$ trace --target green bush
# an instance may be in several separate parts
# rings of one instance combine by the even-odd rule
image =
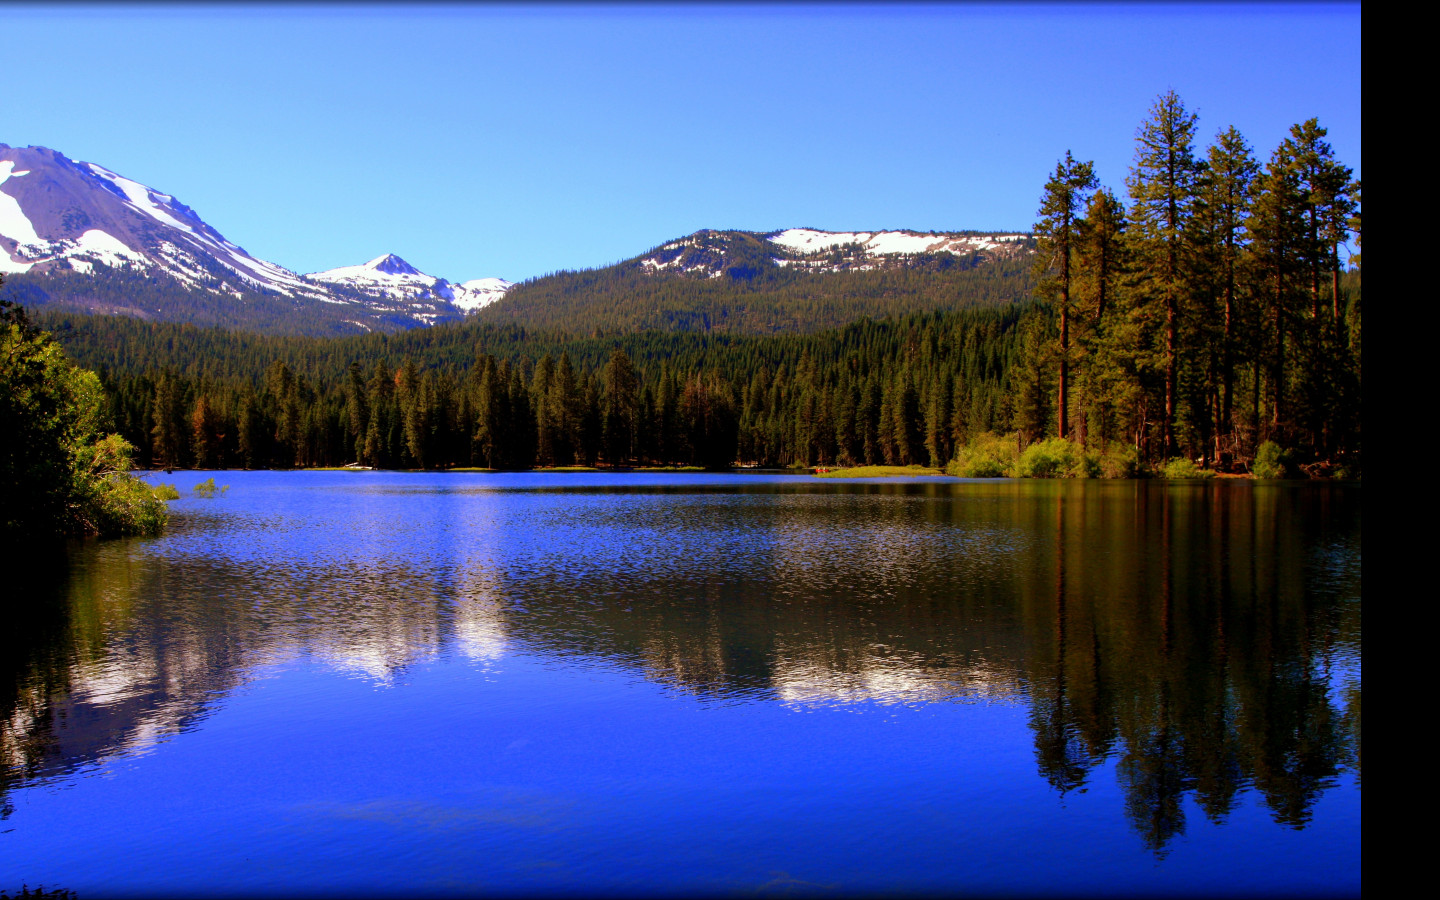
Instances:
[[[1266,441],[1258,448],[1255,459],[1251,467],[1253,476],[1260,479],[1278,479],[1287,477],[1290,467],[1291,460],[1290,453],[1272,441]]]
[[[106,535],[154,535],[162,530],[169,516],[165,501],[178,498],[178,492],[170,485],[152,486],[131,474],[134,448],[118,435],[110,434],[92,444],[79,447],[75,455],[76,476],[73,488],[75,500],[73,530],[83,533]]]
[[[0,534],[30,537],[66,534],[149,534],[163,527],[167,513],[165,503],[150,486],[131,475],[133,448],[119,435],[102,433],[106,399],[98,376],[69,362],[51,335],[33,326],[22,308],[0,300],[0,428],[4,452],[0,454]]]
[[[218,494],[222,495],[228,492],[228,485],[217,487],[213,476],[205,481],[197,483],[193,488],[194,494],[198,497],[213,499]]]
[[[985,478],[1010,477],[1014,471],[1017,454],[1017,438],[1015,434],[1000,436],[987,431],[973,437],[969,443],[958,450],[955,458],[946,467],[945,472],[950,475],[969,478]]]
[[[1041,441],[1026,448],[1020,455],[1016,468],[1019,477],[1028,478],[1054,478],[1073,477],[1083,464],[1083,452],[1076,444],[1067,439],[1057,437]]]
[[[1166,479],[1176,480],[1189,479],[1205,479],[1212,478],[1215,474],[1212,470],[1202,469],[1191,459],[1181,457],[1168,460],[1161,468],[1161,476]]]
[[[1111,442],[1100,457],[1101,475],[1108,479],[1131,479],[1141,477],[1144,473],[1144,468],[1137,446]]]
[[[1082,478],[1099,478],[1103,475],[1101,454],[1093,451],[1085,451],[1079,455],[1075,466],[1069,477]]]

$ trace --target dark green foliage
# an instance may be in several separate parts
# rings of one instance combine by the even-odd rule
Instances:
[[[648,333],[588,338],[473,323],[398,335],[338,339],[280,338],[123,319],[52,314],[48,319],[74,356],[103,369],[112,415],[149,465],[280,467],[361,464],[379,467],[445,468],[464,465],[503,469],[570,464],[728,466],[738,461],[755,465],[921,463],[948,456],[974,433],[1005,426],[1015,329],[1023,310],[1008,308],[956,313],[913,314],[898,320],[860,322],[821,334],[763,337]]]
[[[0,300],[0,532],[8,539],[74,534],[155,533],[165,522],[165,505],[151,488],[129,474],[133,448],[117,435],[107,433],[105,396],[99,377],[70,363],[50,336],[30,323],[23,309]]]
[[[1262,170],[1239,132],[1226,128],[1202,157],[1195,152],[1196,118],[1171,91],[1159,97],[1138,132],[1135,162],[1128,179],[1129,210],[1110,191],[1099,189],[1068,233],[1073,192],[1089,188],[1088,169],[1067,156],[1048,182],[1039,224],[1040,295],[1051,311],[1023,324],[1014,373],[1011,424],[1024,444],[1057,434],[1101,456],[1101,470],[1123,471],[1102,461],[1115,441],[1133,444],[1143,465],[1180,471],[1186,465],[1243,471],[1265,440],[1296,448],[1298,467],[1313,474],[1359,471],[1361,417],[1359,271],[1341,272],[1338,250],[1358,224],[1358,185],[1337,161],[1314,119],[1295,126]]]
[[[1273,441],[1265,441],[1257,450],[1252,470],[1255,477],[1265,479],[1277,479],[1287,477],[1291,468],[1292,459],[1290,454]]]

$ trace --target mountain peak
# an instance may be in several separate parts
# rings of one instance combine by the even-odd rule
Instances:
[[[423,275],[420,271],[401,258],[394,254],[385,254],[366,263],[365,268],[393,275]]]

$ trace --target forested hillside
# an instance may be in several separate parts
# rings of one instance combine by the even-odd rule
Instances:
[[[568,330],[582,335],[598,331],[713,331],[746,334],[807,332],[839,327],[863,317],[880,318],[913,312],[1001,305],[1027,300],[1033,291],[1030,260],[1033,241],[1017,243],[1010,252],[932,253],[876,257],[856,245],[838,246],[821,253],[776,258],[781,249],[758,234],[732,232],[702,232],[686,240],[682,249],[659,248],[633,260],[600,269],[552,274],[515,285],[500,302],[477,312],[479,321]]]
[[[899,320],[862,322],[820,334],[764,337],[647,333],[585,338],[476,324],[340,341],[263,337],[148,323],[128,323],[128,340],[112,341],[108,322],[87,317],[50,318],[47,323],[75,356],[102,372],[121,434],[150,449],[152,465],[273,466],[362,464],[410,467],[486,466],[512,468],[580,462],[728,465],[736,460],[767,464],[854,459],[910,461],[949,458],[958,436],[1004,427],[1010,419],[1005,401],[1018,309],[911,315]]]
[[[1018,254],[984,260],[955,257],[829,275],[766,264],[743,233],[718,233],[731,247],[707,277],[652,278],[640,264],[562,275],[514,288],[510,296],[548,324],[544,328],[477,320],[396,334],[333,339],[271,337],[110,318],[51,315],[42,320],[79,362],[101,370],[116,426],[153,464],[215,466],[529,467],[534,465],[927,463],[966,473],[1133,474],[1181,462],[1244,472],[1267,442],[1312,474],[1359,472],[1361,453],[1361,309],[1359,184],[1333,154],[1317,121],[1298,123],[1262,166],[1240,133],[1227,128],[1203,152],[1195,147],[1197,120],[1172,92],[1160,97],[1140,130],[1124,196],[1099,184],[1092,164],[1065,154],[1043,187],[1029,272]],[[1056,464],[1027,469],[1019,452],[1047,441]],[[812,287],[831,277],[847,287],[822,300]],[[1031,281],[1034,298],[1015,303],[1009,289]],[[833,316],[885,315],[821,329]]]

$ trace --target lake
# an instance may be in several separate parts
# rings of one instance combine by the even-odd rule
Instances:
[[[1341,484],[880,480],[861,482],[766,474],[486,474],[221,472],[166,475],[183,493],[161,538],[80,542],[21,561],[0,640],[0,891],[41,884],[89,895],[662,895],[689,894],[1356,895],[1360,894],[1361,487]],[[228,491],[208,499],[190,489],[212,473]]]

